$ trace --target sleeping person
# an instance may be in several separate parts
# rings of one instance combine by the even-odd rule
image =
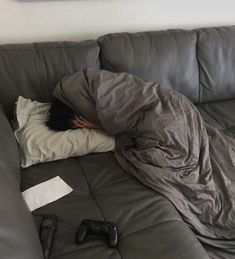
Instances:
[[[101,127],[109,136],[115,136],[115,158],[123,169],[147,186],[171,201],[183,218],[204,245],[211,245],[213,239],[213,246],[228,251],[233,251],[235,236],[235,165],[234,161],[235,153],[235,140],[228,137],[214,128],[206,124],[194,104],[184,96],[177,92],[161,86],[155,82],[147,82],[133,75],[126,73],[115,73],[94,68],[85,68],[75,74],[67,76],[60,81],[54,89],[53,96],[72,109],[69,113],[60,112],[54,117],[53,113],[57,114],[57,104],[53,104],[56,110],[52,106],[48,126],[58,130],[69,128],[86,127],[92,128]]]

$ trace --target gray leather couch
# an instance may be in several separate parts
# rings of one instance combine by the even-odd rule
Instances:
[[[170,202],[157,193],[143,185],[124,171],[116,162],[113,153],[91,154],[85,156],[36,165],[23,170],[20,170],[18,148],[9,122],[13,117],[15,100],[19,95],[46,102],[51,100],[51,93],[57,82],[65,75],[79,70],[83,67],[96,67],[118,72],[129,72],[149,81],[156,81],[167,87],[173,88],[184,94],[196,104],[205,120],[227,134],[231,135],[235,134],[235,72],[235,27],[222,27],[218,28],[205,28],[188,31],[184,30],[176,30],[136,33],[118,33],[102,36],[96,41],[41,43],[4,45],[0,46],[0,191],[0,258],[5,259],[43,259],[38,236],[38,227],[42,214],[52,213],[58,215],[58,226],[51,257],[57,259],[186,259],[208,259],[213,248],[201,244]],[[74,190],[71,194],[34,212],[32,217],[21,196],[21,191],[58,175],[62,177]],[[118,225],[120,239],[118,249],[109,249],[103,240],[92,240],[81,245],[75,244],[75,236],[77,228],[83,218],[114,221]],[[224,259],[224,253],[219,250],[213,253]]]

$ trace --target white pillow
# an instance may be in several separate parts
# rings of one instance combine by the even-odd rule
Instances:
[[[19,96],[16,105],[16,129],[14,133],[20,147],[21,167],[25,168],[38,163],[63,159],[74,156],[81,156],[93,152],[104,152],[114,150],[115,144],[114,138],[107,135],[102,130],[86,129],[69,130],[61,132],[56,132],[49,129],[45,124],[49,113],[50,103],[42,103]]]

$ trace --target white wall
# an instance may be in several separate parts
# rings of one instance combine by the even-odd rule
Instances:
[[[14,0],[0,0],[0,43],[9,43],[39,41],[68,40],[81,40],[90,38],[94,39],[103,34],[113,32],[127,31],[132,32],[148,30],[156,30],[170,28],[192,28],[200,26],[229,25],[235,25],[235,17],[234,13],[235,7],[235,0],[131,0],[73,0],[21,2]]]

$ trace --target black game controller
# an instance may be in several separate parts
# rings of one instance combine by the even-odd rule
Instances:
[[[117,228],[116,224],[111,222],[105,221],[100,221],[94,220],[84,219],[78,228],[76,236],[76,240],[78,244],[79,244],[85,241],[86,237],[87,234],[100,235],[102,235],[106,237],[109,246],[112,248],[116,247],[118,243],[118,235]]]

